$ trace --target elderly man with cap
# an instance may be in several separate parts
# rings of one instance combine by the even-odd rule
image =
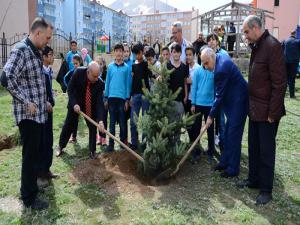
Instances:
[[[212,123],[221,105],[227,119],[225,126],[224,149],[221,154],[221,158],[219,163],[214,169],[222,172],[220,176],[226,178],[238,176],[240,170],[240,166],[241,144],[245,121],[248,113],[248,100],[247,83],[237,67],[228,55],[222,54],[216,54],[214,50],[210,48],[205,48],[201,54],[201,59],[203,67],[214,73],[215,91],[216,93],[215,100],[209,114],[206,124],[209,127]]]
[[[99,74],[100,68],[97,62],[93,61],[86,67],[79,67],[74,73],[69,84],[68,89],[69,98],[67,115],[60,135],[59,144],[56,155],[58,158],[63,152],[63,150],[66,146],[73,130],[74,123],[73,121],[79,116],[78,114],[81,110],[85,112],[88,116],[97,121],[100,121],[99,124],[103,132],[104,129],[103,118],[103,112],[104,108],[102,98],[104,87],[103,82],[98,78]],[[89,129],[89,142],[90,158],[93,159],[96,157],[96,140],[97,128],[86,119],[86,123]]]

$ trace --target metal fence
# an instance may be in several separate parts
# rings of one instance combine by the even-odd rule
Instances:
[[[93,33],[87,34],[85,33],[79,34],[74,37],[73,38],[71,34],[67,34],[60,30],[56,29],[53,34],[50,46],[53,48],[56,57],[60,57],[61,52],[65,56],[70,49],[70,40],[76,40],[78,44],[78,49],[87,48],[90,55],[93,59],[95,52],[96,41],[98,37],[99,38],[104,34],[97,33],[99,34]],[[0,69],[2,69],[7,61],[9,57],[11,51],[16,44],[28,36],[26,33],[22,34],[17,34],[12,37],[6,37],[4,32],[0,38]]]

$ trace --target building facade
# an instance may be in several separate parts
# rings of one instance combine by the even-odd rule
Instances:
[[[296,29],[298,24],[300,26],[300,1],[294,0],[254,0],[252,3],[254,7],[256,7],[270,11],[274,13],[273,15],[274,19],[266,18],[266,22],[265,27],[277,38],[281,41],[285,39],[290,36],[291,31]]]
[[[129,41],[129,16],[121,11],[116,11],[103,5],[96,1],[84,0],[27,0],[13,1],[11,5],[6,1],[2,0],[4,6],[0,8],[0,19],[4,21],[1,29],[1,33],[5,32],[7,38],[20,33],[28,33],[30,25],[36,16],[44,17],[48,21],[56,28],[67,35],[71,33],[72,37],[81,36],[92,36],[92,34],[96,34],[96,36],[104,35],[111,36],[111,43],[123,41]]]
[[[169,42],[170,38],[172,35],[171,29],[172,25],[175,21],[181,21],[183,26],[183,37],[189,41],[192,41],[192,16],[193,10],[189,11],[179,11],[175,10],[171,12],[161,12],[157,11],[156,13],[148,14],[130,15],[130,35],[134,41],[142,41],[146,39],[148,43],[153,44],[157,39],[161,42],[165,44]]]

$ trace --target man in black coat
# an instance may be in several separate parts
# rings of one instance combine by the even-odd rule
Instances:
[[[68,110],[65,122],[62,129],[60,136],[59,144],[56,155],[58,158],[63,152],[63,150],[66,146],[73,130],[74,121],[79,115],[80,110],[84,112],[94,120],[98,121],[102,131],[104,130],[103,117],[103,112],[104,108],[102,98],[104,87],[103,82],[98,78],[99,74],[100,68],[97,62],[93,61],[86,67],[79,67],[74,73],[68,86],[68,96],[69,94]],[[92,124],[86,120],[86,123],[89,129],[89,142],[90,158],[94,159],[96,156],[96,141],[97,127]]]
[[[200,66],[201,64],[201,59],[199,53],[200,55],[200,50],[203,46],[207,44],[204,40],[203,33],[201,32],[199,32],[197,40],[194,42],[193,43],[193,47],[194,47],[197,58],[197,61]]]
[[[286,40],[282,43],[284,50],[284,55],[286,66],[288,82],[289,91],[290,95],[290,98],[295,98],[295,80],[299,63],[300,57],[300,39],[296,39],[296,30],[291,32],[291,36]]]

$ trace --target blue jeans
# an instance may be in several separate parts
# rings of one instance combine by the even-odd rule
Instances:
[[[124,110],[125,104],[125,100],[120,98],[113,98],[113,97],[108,99],[108,104],[110,119],[110,124],[109,129],[110,127],[110,133],[113,135],[115,135],[115,125],[117,121],[119,121],[120,129],[120,138],[123,143],[126,142],[126,125],[125,108]],[[110,138],[109,141],[109,146],[113,147],[114,145],[114,140]]]
[[[148,101],[143,99],[143,95],[141,94],[134,94],[132,98],[132,102],[130,118],[131,136],[131,141],[132,145],[137,146],[138,142],[138,136],[137,127],[135,119],[135,115],[136,115],[138,119],[140,111],[141,107],[142,109],[142,116],[147,111],[149,107],[149,103]]]

